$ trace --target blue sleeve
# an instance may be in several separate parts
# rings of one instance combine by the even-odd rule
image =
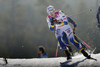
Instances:
[[[53,32],[55,28],[55,25],[54,27],[50,27],[50,30]]]
[[[77,27],[76,23],[69,17],[67,17],[68,21],[69,22],[75,26],[73,27]]]
[[[99,17],[100,12],[98,11],[96,15],[97,20],[98,24],[99,22],[100,24]]]

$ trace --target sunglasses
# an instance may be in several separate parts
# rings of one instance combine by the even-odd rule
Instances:
[[[53,9],[52,11],[49,11],[48,14],[53,13]]]

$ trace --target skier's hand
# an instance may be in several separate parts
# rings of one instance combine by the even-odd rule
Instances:
[[[76,23],[75,25],[74,23],[74,30],[77,26]]]
[[[73,34],[75,34],[75,27],[73,30]]]
[[[51,25],[54,25],[54,18],[50,18]]]

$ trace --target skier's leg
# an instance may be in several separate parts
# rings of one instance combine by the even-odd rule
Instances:
[[[88,54],[86,51],[85,52],[83,48],[81,51],[81,52],[83,55],[89,59],[91,58],[89,54],[88,56]]]
[[[67,49],[65,45],[62,41],[61,36],[57,37],[57,38],[60,44],[60,46],[62,49],[63,50]]]
[[[62,37],[63,41],[66,45],[69,50],[68,51],[72,53],[72,49],[68,41],[68,40],[67,36],[65,32],[64,31],[62,35],[64,35]]]
[[[81,40],[80,42],[76,35],[74,35],[74,37],[77,42],[81,43]]]
[[[67,49],[65,44],[63,43],[61,39],[63,37],[60,36],[58,37],[57,38],[60,44],[60,46],[65,53],[66,53],[67,59],[67,60],[72,58],[71,57],[71,56]]]
[[[67,59],[67,60],[72,59],[70,54],[67,49],[63,51],[65,52],[63,53],[66,53]]]
[[[87,48],[77,37],[78,36],[74,35],[74,39],[78,42],[81,43],[83,49],[84,47],[84,49]]]
[[[76,41],[72,33],[69,37],[70,42],[75,46],[76,46],[77,49],[80,50],[82,49],[82,46],[80,42]]]
[[[67,59],[71,59],[71,56],[67,49],[67,48],[63,41],[62,37],[63,35],[62,34],[65,28],[57,28],[55,32],[55,35],[59,42],[60,46],[65,53],[66,53]],[[64,25],[63,27],[65,27]]]
[[[89,59],[91,58],[89,54],[88,56],[88,53],[84,51],[84,49],[81,44],[82,43],[80,43],[77,41],[75,39],[73,35],[73,33],[70,37],[71,44],[72,42],[74,46],[75,45],[76,46],[78,50],[80,50],[83,55]],[[72,38],[72,36],[73,36],[73,37]]]

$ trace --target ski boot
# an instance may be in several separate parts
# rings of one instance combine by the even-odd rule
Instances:
[[[68,47],[67,45],[68,51],[71,55],[72,56],[74,56],[72,49],[69,45]]]
[[[67,60],[72,59],[71,55],[70,54],[67,49],[63,51],[66,53],[67,59]]]
[[[84,47],[84,50],[87,50],[87,46],[82,43],[81,44],[83,49]]]
[[[97,61],[97,59],[92,57],[91,56],[87,54],[88,53],[84,51],[84,49],[81,51],[84,56],[88,59],[94,60]]]
[[[81,52],[87,59],[91,59],[91,56],[89,55],[88,54],[85,50],[84,52],[84,48]]]

